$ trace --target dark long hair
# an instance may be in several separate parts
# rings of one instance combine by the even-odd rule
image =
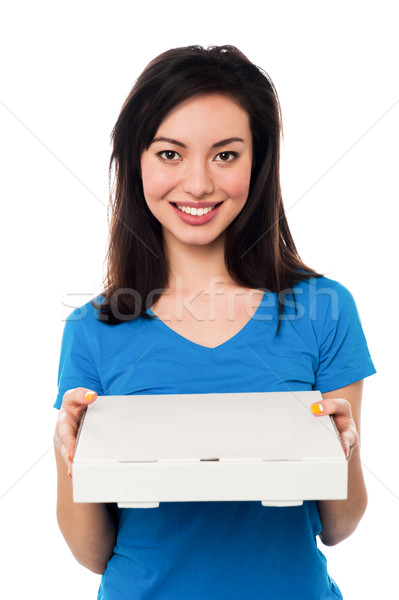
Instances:
[[[160,296],[168,284],[169,269],[163,244],[162,227],[146,206],[140,173],[140,162],[143,151],[148,149],[163,119],[176,105],[197,94],[219,93],[231,98],[248,113],[253,140],[253,167],[248,198],[242,210],[226,230],[225,263],[230,276],[240,285],[279,293],[279,317],[283,311],[282,294],[300,280],[321,276],[301,261],[289,229],[282,202],[279,169],[282,126],[278,96],[270,77],[246,58],[236,47],[227,45],[210,47],[192,46],[172,49],[163,53],[150,62],[139,77],[124,103],[112,133],[113,148],[109,170],[111,181],[113,169],[114,184],[110,195],[111,204],[110,233],[104,293],[100,302],[92,301],[99,312],[99,319],[111,325],[139,317],[154,318],[145,312]]]

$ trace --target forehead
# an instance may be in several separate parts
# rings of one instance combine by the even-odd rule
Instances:
[[[176,131],[188,138],[192,134],[198,135],[200,133],[219,137],[251,137],[249,115],[239,104],[226,95],[214,94],[195,95],[175,106],[164,118],[159,127],[156,135],[170,136],[173,132],[176,136]]]

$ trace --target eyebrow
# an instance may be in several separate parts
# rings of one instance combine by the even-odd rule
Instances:
[[[185,144],[177,140],[171,138],[163,137],[158,137],[153,139],[151,143],[161,142],[165,142],[173,144],[183,148],[187,148]],[[240,142],[244,143],[244,139],[237,137],[232,137],[220,141],[213,144],[211,148],[218,148],[229,144],[233,142]]]

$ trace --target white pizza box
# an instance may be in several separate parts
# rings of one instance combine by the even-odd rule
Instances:
[[[75,502],[116,502],[121,507],[155,507],[161,502],[194,501],[260,501],[266,506],[300,505],[305,500],[342,499],[347,498],[347,461],[333,419],[328,416],[315,417],[309,406],[323,399],[319,391],[271,392],[158,395],[100,396],[87,409],[79,431],[73,462],[73,498]]]

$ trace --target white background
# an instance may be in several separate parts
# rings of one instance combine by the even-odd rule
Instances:
[[[2,354],[0,526],[1,536],[2,598],[95,598],[100,578],[76,563],[56,526],[55,468],[52,447],[59,352],[64,320],[73,307],[84,303],[101,290],[107,235],[109,136],[124,100],[139,73],[154,56],[171,47],[192,44],[234,44],[271,75],[280,96],[284,126],[282,182],[288,220],[301,257],[307,264],[346,285],[354,295],[378,374],[365,381],[362,429],[362,455],[370,505],[359,527],[349,539],[332,548],[320,547],[328,558],[329,572],[338,583],[346,600],[396,596],[399,492],[397,425],[398,411],[396,382],[398,325],[397,243],[399,86],[397,72],[398,44],[395,2],[300,2],[212,1],[136,2],[118,1],[16,2],[1,7],[0,23],[1,255],[2,263],[1,324]]]

